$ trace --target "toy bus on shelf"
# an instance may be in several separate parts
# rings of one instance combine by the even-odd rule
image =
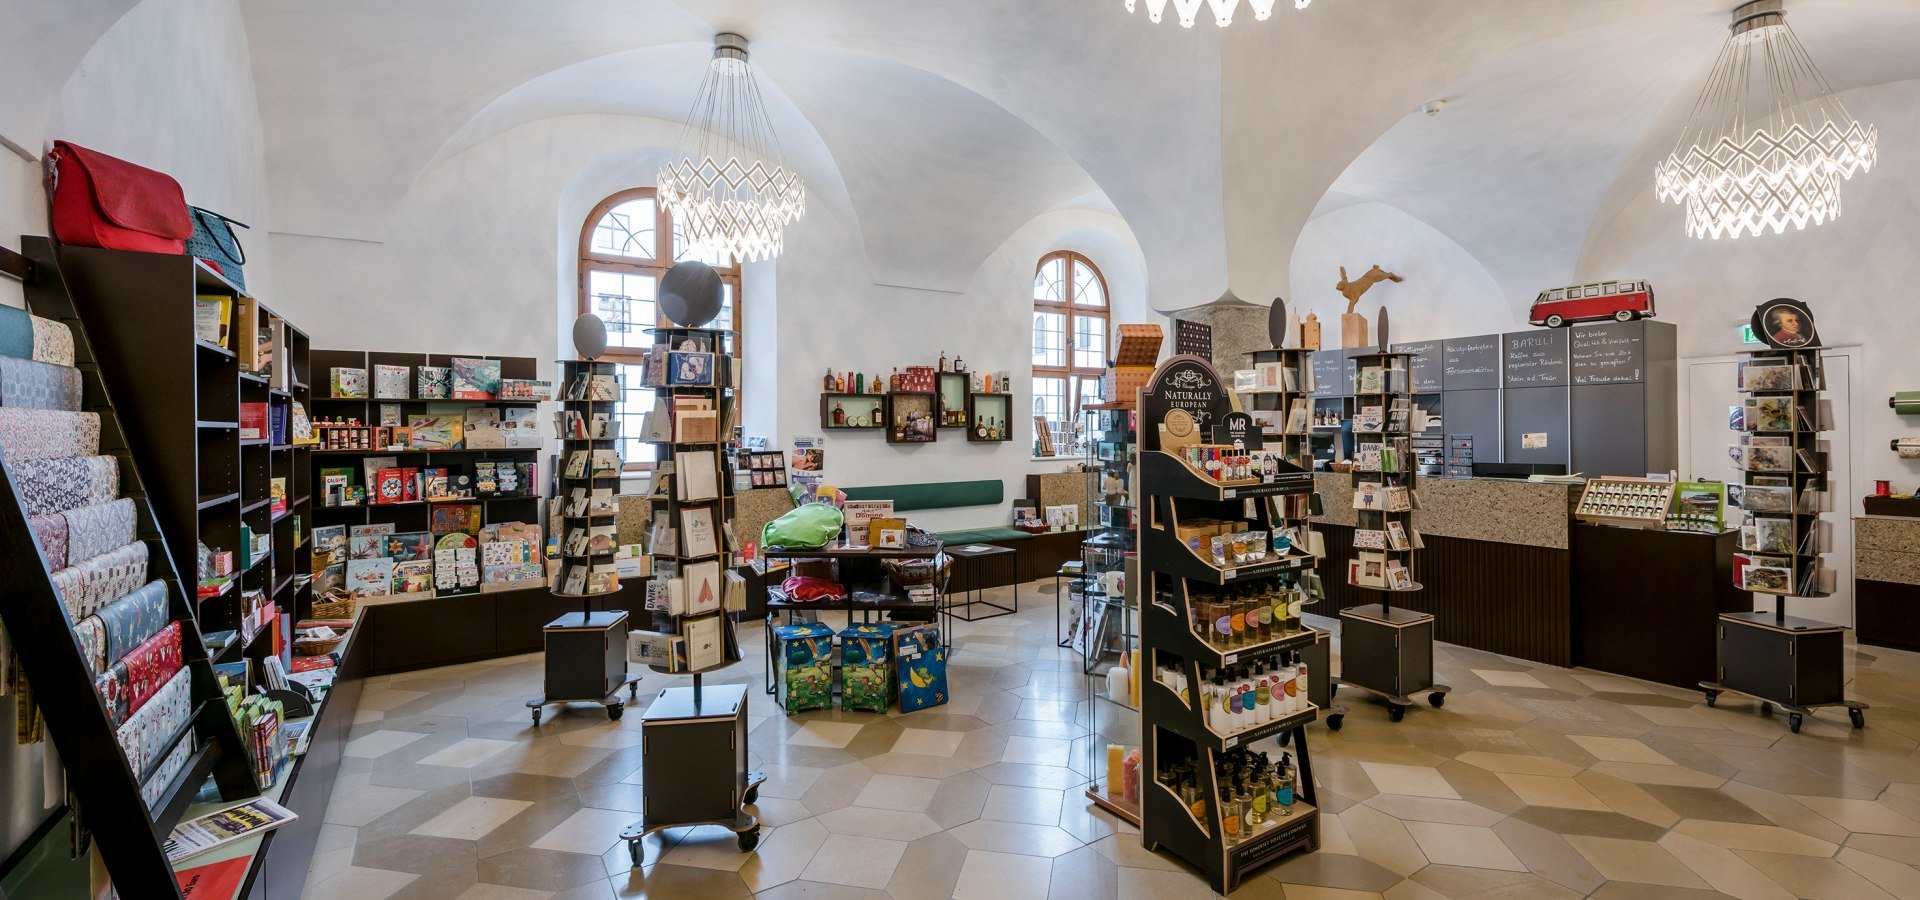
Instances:
[[[1530,324],[1557,328],[1575,323],[1611,319],[1625,323],[1637,318],[1649,318],[1655,315],[1654,296],[1646,281],[1622,281],[1614,280],[1562,287],[1541,292],[1532,305],[1529,317]]]

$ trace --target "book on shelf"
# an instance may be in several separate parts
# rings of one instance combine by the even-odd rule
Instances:
[[[628,632],[628,662],[653,667],[670,672],[683,672],[689,670],[685,638],[679,635],[650,631],[635,630]]]
[[[233,312],[233,296],[218,294],[202,294],[195,297],[195,335],[198,340],[224,348],[230,348],[230,330]]]
[[[545,440],[540,428],[537,410],[526,407],[502,409],[501,426],[504,433],[506,447],[517,449],[532,449],[542,447]]]
[[[722,638],[724,615],[712,615],[683,620],[681,624],[686,640],[687,663],[691,671],[700,672],[720,666],[726,661]]]
[[[451,395],[452,399],[477,400],[496,400],[501,387],[501,362],[495,359],[455,357],[451,359],[452,378]]]
[[[503,429],[502,410],[494,407],[472,407],[464,411],[463,428],[466,449],[503,449],[507,447],[506,435]]]
[[[713,555],[719,552],[715,526],[715,506],[702,506],[684,507],[680,509],[681,525],[679,532],[683,537],[684,556],[695,557]]]
[[[369,393],[368,372],[365,368],[343,367],[333,367],[330,374],[330,396],[339,399],[367,399]]]
[[[421,366],[416,369],[416,390],[418,399],[452,399],[452,369],[448,367]]]
[[[499,399],[547,401],[551,399],[552,383],[544,380],[520,379],[502,379],[500,388]]]
[[[406,399],[410,397],[410,372],[408,366],[380,365],[372,365],[372,397],[376,399]]]
[[[235,842],[262,835],[296,820],[298,816],[290,810],[262,796],[182,823],[174,828],[163,846],[169,863],[175,864]]]
[[[705,452],[695,452],[676,457],[675,486],[678,500],[685,501],[715,499],[718,494],[717,470],[714,454]]]
[[[241,402],[239,406],[240,440],[261,440],[267,438],[269,423],[267,402]]]

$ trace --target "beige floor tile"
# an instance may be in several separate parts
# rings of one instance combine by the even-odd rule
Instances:
[[[1581,771],[1581,767],[1559,760],[1547,757],[1478,751],[1468,751],[1454,757],[1461,762],[1494,772],[1548,776],[1570,777]]]
[[[1685,787],[1717,788],[1726,782],[1725,778],[1677,765],[1604,761],[1595,764],[1588,771],[1606,775],[1635,783]]]
[[[529,807],[533,806],[532,802],[482,797],[466,797],[448,809],[414,829],[411,833],[419,835],[467,840],[478,840]]]
[[[1081,846],[1080,842],[1067,832],[1055,826],[1044,826],[979,819],[951,829],[949,833],[971,849],[1049,857],[1055,857]],[[1116,839],[1126,836],[1116,835]]]
[[[1183,866],[1169,851],[1151,852],[1144,848],[1139,834],[1121,833],[1094,843],[1092,847],[1097,853],[1121,867],[1178,870]]]
[[[1514,871],[1527,871],[1520,860],[1490,828],[1432,822],[1409,821],[1404,825],[1429,861],[1434,864]]]
[[[803,880],[882,890],[888,883],[907,846],[906,842],[847,835],[829,834],[801,874]]]
[[[1459,800],[1460,795],[1437,770],[1431,767],[1368,762],[1360,762],[1360,766],[1381,793],[1400,794],[1412,796]]]
[[[421,733],[380,729],[347,742],[342,752],[344,756],[362,758],[375,759],[405,747],[428,736]]]
[[[1752,850],[1823,857],[1832,856],[1838,849],[1835,844],[1797,832],[1775,826],[1734,823],[1689,819],[1680,822],[1673,828],[1674,832],[1731,850]]]
[[[850,806],[823,814],[814,820],[832,834],[846,834],[903,841],[912,841],[942,831],[940,827],[923,813],[856,806]]]
[[[1561,888],[1585,895],[1605,884],[1603,876],[1561,835],[1516,818],[1510,818],[1492,827],[1494,832],[1531,872]]]
[[[1846,848],[1839,851],[1834,859],[1861,875],[1881,889],[1897,897],[1909,898],[1920,897],[1920,869],[1852,848]]]
[[[369,868],[349,867],[303,892],[303,900],[383,900],[394,895],[421,876],[405,873]]]
[[[750,889],[758,893],[796,880],[828,837],[828,831],[816,820],[804,820],[780,827],[764,837],[754,853],[741,855],[747,857],[737,872]]]
[[[811,788],[823,770],[815,768],[796,766],[764,765],[759,768],[768,776],[768,780],[761,785],[760,792],[761,796],[798,800]]]
[[[399,808],[425,792],[420,790],[385,787],[363,783],[343,788],[337,787],[325,814],[325,821],[333,824],[351,826],[363,826]]]
[[[1061,815],[1064,791],[1058,790],[995,784],[989,792],[981,816],[985,819],[1040,825],[1058,825]]]
[[[853,801],[853,805],[874,808],[918,812],[926,810],[941,782],[935,779],[906,776],[876,774],[869,778]]]
[[[589,808],[581,808],[530,845],[531,849],[557,851],[598,856],[618,843],[621,831],[636,820],[630,812]]]
[[[638,746],[641,741],[639,731],[617,724],[609,723],[602,726],[572,730],[562,734],[559,741],[570,746],[616,749]]]
[[[535,890],[488,884],[476,884],[459,894],[454,900],[546,900],[554,896],[554,891]]]
[[[951,757],[958,749],[966,733],[916,728],[909,727],[903,730],[891,749],[891,753],[941,757]]]
[[[1600,811],[1608,811],[1609,807],[1590,791],[1571,778],[1504,773],[1497,773],[1498,777],[1523,802],[1529,805]]]
[[[1343,855],[1358,855],[1358,852],[1339,815],[1324,813],[1321,818],[1321,843],[1320,852]]]
[[[424,765],[471,768],[502,752],[517,746],[517,742],[478,738],[466,738],[422,758],[417,763]]]
[[[798,731],[788,736],[784,742],[791,746],[818,747],[836,749],[845,748],[860,732],[865,725],[845,722],[813,721],[807,723]]]
[[[1855,870],[1833,859],[1823,859],[1787,854],[1776,854],[1757,851],[1733,851],[1740,857],[1797,897],[1809,900],[1891,900],[1895,896],[1881,889]]]
[[[939,833],[909,843],[896,868],[887,889],[893,900],[948,900],[952,897],[969,850],[949,834]]]
[[[1706,888],[1708,884],[1665,849],[1654,843],[1577,835],[1565,838],[1608,880],[1642,883],[1684,888]]]
[[[1569,739],[1601,761],[1663,765],[1674,765],[1671,760],[1637,740],[1626,738],[1579,735],[1568,735]]]
[[[1131,868],[1121,868],[1118,877],[1118,900],[1186,900],[1211,894],[1195,875],[1185,871]]]
[[[1575,781],[1590,792],[1614,812],[1644,821],[1661,828],[1670,827],[1680,819],[1678,815],[1640,787],[1630,782],[1590,771],[1577,776]]]
[[[1360,856],[1403,877],[1410,875],[1427,865],[1428,861],[1402,822],[1367,806],[1354,806],[1339,814]]]
[[[1364,801],[1367,805],[1405,821],[1423,821],[1475,826],[1490,826],[1505,818],[1504,814],[1461,800],[1448,800],[1392,794],[1381,794]]]
[[[1658,843],[1715,890],[1746,900],[1794,900],[1794,895],[1777,884],[1772,879],[1728,849],[1676,831],[1663,837]]]
[[[370,687],[363,694],[358,703],[358,708],[377,711],[388,711],[428,696],[427,692],[398,689],[394,688]]]
[[[1009,737],[1000,758],[1004,762],[1047,766],[1064,767],[1070,765],[1071,741],[1059,739],[1023,736]]]
[[[1524,672],[1496,670],[1473,669],[1472,672],[1490,685],[1498,687],[1543,688],[1548,686],[1532,675]]]
[[[1793,795],[1794,799],[1826,818],[1851,831],[1900,836],[1920,836],[1920,821],[1910,818],[1874,801],[1799,795]]]
[[[569,746],[557,746],[552,749],[517,764],[513,771],[523,774],[571,778],[580,775],[606,758],[611,751],[601,749]]]
[[[664,864],[731,872],[739,872],[753,855],[739,851],[737,834],[729,829],[718,826],[704,826],[688,830],[658,861]],[[779,831],[762,828],[762,841],[769,841]]]
[[[1288,883],[1283,885],[1285,900],[1375,900],[1383,897],[1380,893]]]
[[[953,893],[953,900],[1045,900],[1048,892],[1053,861],[1049,858],[997,853],[991,851],[971,850],[968,854]]]

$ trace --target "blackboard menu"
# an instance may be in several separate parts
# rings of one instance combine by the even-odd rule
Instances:
[[[1344,392],[1350,392],[1345,379],[1344,356],[1339,349],[1314,351],[1311,355],[1311,364],[1315,380],[1314,396],[1342,396]]]
[[[1448,339],[1443,342],[1443,387],[1447,391],[1465,390],[1496,389],[1500,387],[1499,369],[1501,346],[1501,335],[1493,334],[1472,337]]]
[[[1627,323],[1611,322],[1579,326],[1570,330],[1571,340],[1571,369],[1574,384],[1583,385],[1642,382],[1644,375],[1644,323],[1636,321]]]
[[[1413,354],[1410,365],[1413,392],[1417,394],[1436,393],[1443,389],[1442,341],[1429,341],[1420,343],[1395,344],[1392,349],[1396,352]]]
[[[1567,333],[1560,329],[1538,329],[1503,335],[1503,358],[1504,384],[1509,387],[1547,387],[1567,384],[1568,379],[1568,346]]]

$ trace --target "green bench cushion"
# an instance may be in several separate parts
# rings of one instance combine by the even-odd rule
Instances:
[[[849,500],[893,500],[896,512],[976,506],[998,505],[1005,500],[1003,481],[997,480],[977,480],[934,483],[907,484],[841,488]]]
[[[938,536],[947,547],[960,546],[969,543],[983,543],[1032,538],[1034,534],[1009,527],[989,527],[939,532]]]

